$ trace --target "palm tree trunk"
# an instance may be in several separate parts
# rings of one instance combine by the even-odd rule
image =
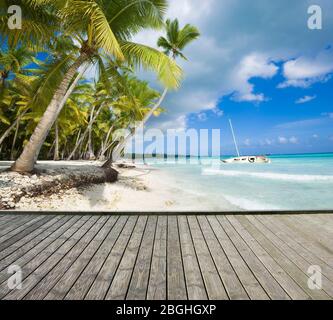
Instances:
[[[29,141],[24,148],[23,152],[19,158],[13,165],[11,169],[12,171],[21,172],[30,172],[34,169],[34,165],[39,153],[42,146],[60,111],[60,106],[64,99],[68,90],[72,80],[80,66],[87,60],[88,56],[85,54],[81,54],[80,56],[73,64],[68,70],[61,83],[55,93],[50,103],[37,126]]]
[[[84,132],[75,146],[72,152],[68,158],[67,157],[67,161],[71,160],[75,154],[75,153],[77,150],[77,149],[82,143],[88,133],[91,129],[95,121],[99,115],[101,111],[104,106],[104,104],[100,106],[100,107],[97,111],[94,117],[90,119],[88,126]],[[93,110],[94,112],[94,109]]]
[[[136,131],[137,130],[134,130],[125,137],[123,141],[119,143],[112,153],[112,161],[107,161],[103,166],[104,168],[109,167],[111,163],[116,161],[120,159],[121,153],[126,146],[130,139],[135,135]],[[160,107],[166,96],[168,92],[168,89],[165,89],[162,94],[160,98],[156,104],[154,106],[147,114],[144,118],[143,120],[138,127],[139,127],[143,128],[144,126],[152,116],[156,110]]]
[[[57,119],[64,106],[71,94],[74,90],[77,84],[89,66],[89,63],[86,63],[85,65],[79,73],[68,89],[65,95],[59,105],[57,113],[56,118]],[[42,148],[42,144],[36,153],[34,163],[37,163],[37,159],[40,152],[41,147]],[[49,131],[48,132],[46,136],[48,135]]]
[[[13,129],[14,129],[18,122],[20,122],[21,118],[26,114],[28,110],[25,110],[21,115],[17,117],[17,118],[11,125],[4,133],[0,138],[0,146],[7,137]]]
[[[56,121],[55,124],[55,142],[54,157],[54,161],[59,161],[60,157],[59,156],[59,134],[58,121]]]
[[[168,89],[165,89],[162,94],[159,100],[155,105],[147,114],[144,118],[142,122],[142,125],[145,125],[148,121],[153,115],[156,110],[160,107],[166,96],[168,92]]]
[[[54,140],[47,154],[47,160],[50,158],[51,154],[52,151],[55,146],[55,142]]]
[[[110,138],[111,133],[114,127],[115,126],[111,126],[110,129],[109,129],[105,139],[102,143],[101,152],[100,150],[99,157],[100,159],[104,156],[107,151],[111,146],[112,145],[108,145],[108,142]]]
[[[67,101],[71,94],[73,92],[79,81],[87,70],[89,66],[89,63],[86,63],[82,69],[78,74],[67,91],[66,94],[60,104],[59,107],[57,114],[57,118],[58,117],[63,107]]]
[[[95,107],[94,106],[91,112],[90,119],[90,124],[92,124],[88,126],[88,154],[87,156],[88,160],[94,160],[95,158],[95,156],[92,144],[92,125],[94,114]]]
[[[15,154],[15,146],[17,138],[20,122],[20,119],[18,122],[17,120],[16,128],[12,144],[10,159],[13,160],[14,160]]]

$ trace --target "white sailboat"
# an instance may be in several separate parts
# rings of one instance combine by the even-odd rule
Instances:
[[[235,146],[237,154],[237,157],[232,158],[223,160],[220,160],[224,163],[229,164],[238,164],[236,163],[245,164],[266,163],[271,163],[271,160],[265,156],[241,156],[238,146],[237,142],[232,123],[231,119],[229,119],[230,126]]]

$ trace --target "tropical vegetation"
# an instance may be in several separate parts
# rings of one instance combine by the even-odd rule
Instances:
[[[0,0],[0,160],[15,160],[11,170],[22,172],[31,172],[34,168],[37,159],[69,160],[76,159],[94,159],[107,160],[107,166],[122,152],[127,138],[120,140],[115,136],[119,129],[128,129],[131,136],[135,131],[135,124],[139,122],[145,124],[152,115],[157,116],[164,110],[161,106],[167,91],[177,89],[180,85],[182,71],[175,61],[178,56],[185,58],[182,52],[185,46],[200,35],[195,27],[187,25],[181,30],[177,21],[164,20],[167,7],[167,0],[21,0],[22,15],[22,29],[8,29],[9,14],[7,8],[16,2],[9,0]],[[161,29],[165,28],[167,35],[159,39],[158,45],[163,51],[133,42],[133,36],[145,29]],[[139,79],[136,72],[141,68],[154,71],[165,90],[162,94],[151,88],[148,82]]]

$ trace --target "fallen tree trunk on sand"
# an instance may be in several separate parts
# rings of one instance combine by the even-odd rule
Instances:
[[[99,184],[116,182],[118,179],[118,171],[112,168],[91,167],[77,168],[41,169],[36,174],[30,175],[25,175],[13,172],[0,172],[0,210],[6,210],[15,209],[17,203],[24,200],[26,198],[33,198],[39,196],[49,196],[53,194],[56,194],[61,191],[76,188],[89,186],[95,184]]]

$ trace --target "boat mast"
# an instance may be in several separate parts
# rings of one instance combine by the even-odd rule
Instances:
[[[234,142],[238,157],[240,157],[240,154],[237,143],[234,131],[231,119],[229,119],[229,121],[230,125],[233,138]]]

